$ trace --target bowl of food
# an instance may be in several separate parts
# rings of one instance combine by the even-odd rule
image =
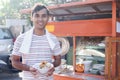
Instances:
[[[34,65],[32,66],[35,68],[42,74],[46,74],[53,66],[53,64],[46,61],[41,61],[43,62],[37,63]]]

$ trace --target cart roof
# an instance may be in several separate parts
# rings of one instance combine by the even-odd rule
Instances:
[[[111,14],[112,10],[112,1],[114,0],[85,0],[87,1],[83,0],[81,1],[73,2],[69,2],[62,4],[55,5],[49,6],[48,7],[50,11],[50,14],[54,16],[58,16],[73,15],[80,15],[95,14]],[[29,14],[31,11],[30,7],[29,9],[23,9],[19,11],[24,14]],[[120,6],[118,5],[118,8],[120,8]],[[120,4],[120,3],[117,3],[117,4]]]

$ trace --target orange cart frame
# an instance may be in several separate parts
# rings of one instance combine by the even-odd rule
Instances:
[[[120,1],[118,4],[117,0],[88,0],[85,2],[75,2],[71,4],[69,3],[53,6],[51,6],[47,7],[51,10],[56,10],[61,8],[66,9],[67,7],[82,6],[95,4],[110,3],[111,3],[112,7],[112,13],[111,11],[112,17],[113,18],[97,19],[81,20],[64,21],[58,22],[49,22],[48,26],[47,26],[49,30],[49,28],[53,28],[53,31],[50,31],[54,34],[58,36],[72,36],[73,38],[73,52],[74,56],[73,57],[73,62],[74,70],[75,72],[76,60],[75,62],[76,56],[75,57],[76,51],[76,36],[102,36],[115,38],[117,37],[116,28],[117,16],[116,18],[117,11],[116,13],[117,9],[117,6],[119,11],[120,7]],[[107,59],[110,59],[110,56],[107,56],[106,58],[105,67],[106,65],[105,70],[105,74],[104,79],[109,80],[117,80],[117,73],[118,75],[117,70],[118,70],[117,66],[116,47],[116,43],[111,44],[113,45],[109,45],[115,48],[112,49],[111,57],[112,56],[111,62],[109,65],[109,60]],[[53,16],[63,16],[68,14],[64,14],[58,15],[57,14]],[[100,77],[98,78],[102,80],[103,76],[102,76]],[[109,53],[108,49],[107,51],[106,49],[106,53]],[[63,77],[61,76],[55,75],[58,77]],[[78,13],[76,14],[72,14],[74,15],[78,15]],[[112,68],[109,67],[112,65]],[[81,14],[85,14],[87,13],[83,13]],[[79,80],[83,80],[81,79],[83,78],[79,79]],[[65,80],[69,79],[67,78],[68,79],[63,79]]]
[[[76,60],[75,62],[76,56],[75,57],[76,51],[76,36],[102,36],[109,37],[111,38],[107,38],[108,43],[109,41],[108,39],[114,38],[117,41],[116,39],[119,39],[116,37],[120,34],[116,33],[116,22],[119,21],[120,23],[120,18],[116,17],[117,15],[117,10],[120,17],[120,1],[118,0],[87,0],[83,2],[72,2],[72,4],[70,3],[61,4],[53,6],[49,6],[47,7],[51,10],[49,11],[56,11],[60,9],[63,9],[69,12],[71,14],[51,14],[52,17],[58,16],[56,17],[70,15],[72,14],[73,15],[93,14],[102,13],[111,13],[112,17],[111,18],[97,19],[79,20],[60,21],[57,21],[49,22],[47,26],[46,27],[49,31],[58,36],[72,36],[73,38],[73,62],[74,70],[75,72]],[[95,75],[91,77],[98,77],[99,79],[100,80],[118,80],[118,78],[120,79],[118,70],[120,71],[119,67],[117,67],[118,62],[117,59],[117,50],[116,43],[117,42],[113,43],[106,48],[106,53],[110,55],[107,55],[106,54],[105,71],[105,76],[99,76]],[[87,6],[89,5],[91,6],[97,11],[95,12],[91,12],[85,13],[87,12],[79,13],[73,13],[65,9],[70,8],[76,7],[75,8]],[[55,80],[69,80],[67,79],[74,80],[82,80],[82,78],[80,79],[74,78],[70,76],[63,76],[60,74],[55,74]],[[99,4],[111,4],[111,10],[105,11],[101,11],[97,8],[94,6]],[[25,9],[20,11],[22,12],[20,13],[25,13],[25,14],[30,12],[30,9]],[[91,76],[91,74],[89,75],[89,74],[87,75],[83,73],[84,74],[79,74],[79,75]],[[112,51],[111,54],[109,54],[111,48],[108,47],[110,46],[112,47]],[[109,62],[109,60],[111,57],[112,56],[111,62]],[[75,73],[77,74],[79,73]]]

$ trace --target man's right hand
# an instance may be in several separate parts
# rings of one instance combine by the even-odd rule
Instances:
[[[29,70],[32,74],[36,77],[39,72],[38,71],[38,70],[32,67],[30,67]]]

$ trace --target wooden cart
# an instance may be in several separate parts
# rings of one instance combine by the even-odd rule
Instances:
[[[120,80],[120,61],[119,63],[120,57],[120,42],[119,33],[116,33],[116,22],[120,23],[120,0],[82,0],[84,1],[80,1],[68,3],[60,4],[52,6],[48,6],[49,10],[50,8],[51,20],[46,27],[49,31],[58,36],[64,37],[67,36],[72,36],[73,38],[73,65],[74,69],[73,73],[65,74],[54,74],[54,79],[57,80]],[[104,76],[96,75],[81,73],[77,73],[75,72],[76,62],[76,37],[79,36],[102,36],[106,37],[106,47],[105,52],[106,50],[105,65],[105,74]],[[21,10],[21,13],[28,13],[31,11],[28,9],[24,10]],[[72,18],[76,16],[76,19]],[[118,27],[120,27],[119,25]],[[83,17],[85,18],[82,18]]]
[[[88,74],[81,73],[83,74],[75,73],[71,73],[70,75],[66,74],[55,74],[55,80],[119,80],[120,78],[120,67],[119,63],[120,55],[120,49],[119,45],[120,39],[117,34],[116,31],[116,22],[119,22],[120,12],[120,1],[114,0],[86,0],[82,2],[76,2],[61,4],[53,6],[48,6],[49,10],[50,9],[52,16],[52,22],[48,22],[50,23],[47,25],[48,30],[54,34],[58,36],[72,36],[73,38],[73,62],[74,70],[75,72],[76,62],[76,36],[105,36],[106,38],[106,47],[105,52],[106,50],[105,67],[105,74],[104,76],[100,76]],[[77,20],[69,20],[71,19],[65,16],[84,16],[86,15],[90,15],[93,16],[89,19],[83,19],[81,18]],[[54,18],[60,18],[60,21],[54,21],[53,22]],[[101,15],[101,17],[96,17],[91,15]],[[102,17],[103,16],[105,17]],[[63,19],[65,20],[62,20]],[[88,77],[90,78],[87,78]]]

